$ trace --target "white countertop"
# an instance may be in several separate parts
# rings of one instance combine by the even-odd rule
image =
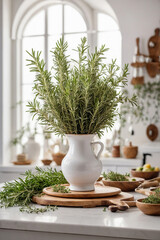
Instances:
[[[0,209],[0,231],[9,229],[25,231],[36,231],[41,232],[41,234],[45,232],[50,233],[63,233],[94,236],[98,236],[113,237],[118,239],[121,238],[133,239],[158,240],[160,239],[160,217],[156,216],[149,216],[145,215],[136,208],[132,208],[124,212],[119,212],[113,213],[107,210],[103,213],[103,207],[89,208],[80,208],[60,207],[54,212],[48,212],[41,214],[33,214],[21,213],[17,207],[12,207],[14,208]],[[138,199],[142,196],[138,195]],[[95,239],[99,239],[98,237]]]

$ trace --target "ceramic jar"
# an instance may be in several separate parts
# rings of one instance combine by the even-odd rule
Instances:
[[[103,143],[99,142],[92,142],[94,135],[90,135],[84,134],[78,135],[70,134],[72,135],[67,135],[67,136],[69,143],[69,150],[67,154],[64,158],[62,162],[62,171],[65,177],[69,183],[70,185],[70,189],[73,191],[90,191],[94,190],[94,184],[95,182],[99,177],[101,173],[102,169],[102,164],[99,158],[103,150]],[[100,149],[96,157],[96,155],[95,155],[92,148],[94,144],[99,144],[101,148]]]
[[[61,165],[63,159],[66,155],[66,152],[67,154],[69,148],[68,141],[68,140],[64,138],[62,139],[59,138],[51,147],[52,151],[52,158],[54,162],[58,165]],[[58,147],[59,151],[58,149],[58,152],[55,152],[55,147]]]
[[[124,146],[123,149],[123,154],[125,158],[129,159],[136,158],[136,157],[138,153],[138,147],[137,146],[133,146],[131,141],[129,144],[129,146]]]
[[[25,146],[25,152],[27,156],[27,159],[33,161],[38,161],[40,154],[40,144],[36,142],[34,136],[30,136]]]
[[[117,146],[113,146],[112,149],[112,157],[120,157],[120,146],[119,145]]]

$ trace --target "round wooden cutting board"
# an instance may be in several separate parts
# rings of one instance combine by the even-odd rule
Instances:
[[[51,205],[60,206],[79,207],[89,207],[104,206],[108,206],[113,204],[120,205],[122,201],[127,201],[127,203],[134,200],[134,198],[130,193],[121,193],[115,196],[109,197],[97,198],[83,199],[69,198],[65,198],[49,196],[49,195],[33,196],[32,201],[38,204],[43,205]]]
[[[43,189],[43,193],[44,193],[51,196],[67,198],[94,198],[105,197],[114,196],[120,193],[122,191],[118,188],[114,187],[108,187],[101,185],[96,185],[95,183],[95,190],[93,191],[85,192],[81,192],[71,191],[68,193],[54,192],[52,188],[53,187],[47,187]],[[64,186],[69,189],[69,185],[65,185],[64,183]]]

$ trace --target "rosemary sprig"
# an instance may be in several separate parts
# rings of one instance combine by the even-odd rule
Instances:
[[[53,171],[51,167],[46,170],[36,167],[36,172],[26,171],[24,175],[25,177],[24,179],[20,178],[19,179],[12,182],[6,182],[4,186],[3,185],[2,190],[0,193],[0,205],[3,207],[21,206],[25,206],[31,203],[32,197],[37,194],[41,194],[43,188],[56,184],[63,184],[67,183],[67,182],[62,172],[63,171],[57,171],[55,168]]]
[[[126,175],[120,174],[116,172],[110,171],[107,175],[104,171],[103,176],[105,179],[105,180],[116,181],[129,181],[128,177],[127,179],[128,174]]]
[[[154,190],[155,193],[152,195],[150,195],[146,198],[142,200],[143,203],[158,204],[160,204],[160,188]]]
[[[65,186],[63,186],[59,184],[57,185],[52,186],[52,188],[54,192],[65,193],[70,193],[71,192],[69,188]]]
[[[41,213],[47,212],[50,211],[54,211],[58,209],[58,207],[56,206],[49,206],[38,208],[38,207],[27,205],[29,206],[24,206],[19,209],[21,213],[22,212],[29,213],[29,214],[34,213],[38,214]]]

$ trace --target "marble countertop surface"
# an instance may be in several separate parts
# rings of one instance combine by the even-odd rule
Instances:
[[[59,207],[57,211],[52,212],[48,212],[41,214],[32,214],[24,213],[20,212],[18,207],[3,209],[5,208],[0,208],[0,229],[9,229],[20,230],[33,231],[48,232],[61,233],[80,234],[95,236],[103,236],[123,238],[142,239],[148,240],[149,239],[156,240],[160,240],[160,217],[156,216],[149,216],[145,215],[140,211],[136,208],[131,208],[124,212],[120,212],[113,213],[107,210],[106,208],[106,212],[103,211],[104,207],[88,208],[81,208]],[[136,199],[142,197],[139,195],[135,194]]]

